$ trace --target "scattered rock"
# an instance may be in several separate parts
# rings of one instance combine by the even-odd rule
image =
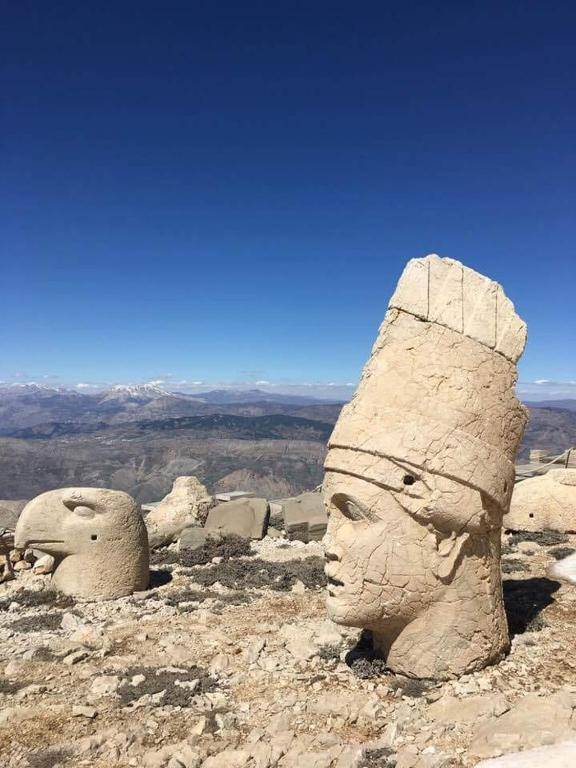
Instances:
[[[476,768],[573,768],[576,764],[576,739],[562,743],[514,753],[477,763]]]
[[[326,532],[328,519],[322,496],[319,492],[308,492],[292,498],[282,500],[280,503],[283,509],[284,525],[288,539],[306,542],[317,540],[321,540]]]
[[[561,692],[546,698],[530,693],[521,698],[510,710],[499,717],[490,719],[476,729],[469,752],[470,756],[480,758],[494,757],[510,751],[537,747],[576,737],[576,730],[572,719],[576,701],[575,695],[565,692]]]
[[[55,563],[55,558],[48,554],[44,554],[36,561],[33,567],[33,572],[37,575],[43,575],[52,573],[54,569]]]
[[[261,539],[265,535],[269,516],[269,508],[267,500],[259,498],[244,498],[224,503],[216,506],[209,511],[205,526],[206,530],[219,532],[224,535],[235,535],[245,539]]]
[[[93,719],[97,716],[97,711],[94,707],[77,705],[72,708],[72,717],[84,717],[89,719]]]
[[[119,677],[114,675],[101,675],[93,680],[90,689],[90,693],[92,697],[97,698],[113,695],[117,692],[120,682]]]
[[[148,531],[150,547],[155,548],[177,540],[180,534],[186,527],[196,525],[200,526],[205,523],[208,511],[214,502],[204,485],[195,476],[182,476],[175,479],[171,492],[148,514],[145,520]]]

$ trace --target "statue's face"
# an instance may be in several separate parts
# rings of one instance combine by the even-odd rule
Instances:
[[[327,561],[325,570],[329,580],[327,606],[329,616],[337,623],[374,629],[405,625],[438,599],[438,592],[443,586],[437,575],[443,558],[437,549],[443,537],[425,523],[441,517],[444,521],[459,520],[462,526],[462,509],[469,511],[471,516],[482,514],[482,502],[479,492],[453,480],[417,471],[414,467],[382,459],[386,464],[385,485],[380,485],[352,476],[332,471],[325,473],[324,496],[329,516],[328,528],[325,540]]]

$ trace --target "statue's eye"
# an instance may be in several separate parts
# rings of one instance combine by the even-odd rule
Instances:
[[[375,514],[358,501],[344,494],[335,494],[332,498],[332,503],[340,512],[344,517],[353,522],[367,521],[372,522],[378,520]]]
[[[72,512],[73,512],[80,517],[87,518],[91,518],[95,517],[95,511],[89,504],[89,503],[82,499],[73,497],[63,498],[63,504]]]
[[[403,478],[403,484],[407,486],[411,486],[412,485],[416,482],[416,478],[413,475],[409,474],[405,474]]]

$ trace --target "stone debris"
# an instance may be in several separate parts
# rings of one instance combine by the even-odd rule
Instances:
[[[0,590],[0,764],[19,768],[24,756],[33,755],[39,765],[88,765],[92,768],[193,767],[242,764],[243,768],[299,768],[318,765],[327,768],[471,768],[491,756],[551,740],[575,738],[573,698],[576,694],[576,677],[569,650],[574,627],[576,604],[571,586],[550,594],[544,574],[554,557],[546,546],[535,544],[534,555],[521,551],[522,538],[510,539],[508,546],[527,566],[527,572],[508,580],[520,587],[505,594],[517,601],[525,583],[531,584],[530,599],[510,607],[534,619],[540,610],[549,626],[515,636],[510,654],[497,665],[446,682],[416,681],[391,673],[383,662],[372,663],[369,638],[357,645],[358,631],[335,624],[325,616],[323,591],[305,576],[312,560],[322,553],[322,544],[266,538],[249,545],[275,569],[272,579],[259,578],[239,589],[216,582],[219,567],[223,583],[231,563],[243,574],[255,558],[244,557],[193,568],[170,564],[170,580],[136,596],[97,602],[71,602],[62,607],[56,628],[14,634],[10,628],[16,614],[40,624],[44,616],[53,614],[56,597],[48,591],[49,579],[26,571]],[[297,573],[299,591],[275,589],[275,579],[284,569],[292,580]],[[194,582],[201,572],[214,574],[206,588]],[[525,698],[532,697],[535,703],[523,711]],[[356,674],[357,660],[364,663],[363,674]],[[179,611],[183,598],[191,610]],[[253,574],[267,566],[261,560]]]
[[[36,575],[45,575],[50,574],[53,572],[55,565],[55,558],[51,555],[45,554],[40,557],[36,561],[33,566],[33,570]]]
[[[576,469],[551,469],[547,474],[523,480],[515,484],[509,513],[503,518],[506,529],[528,531],[541,531],[546,529],[563,532],[576,532]]]
[[[526,694],[506,713],[494,720],[490,720],[476,729],[470,748],[469,754],[474,757],[483,758],[498,756],[504,753],[547,745],[576,736],[576,719],[574,715],[576,704],[576,692],[560,691],[554,695],[546,698],[533,694]]]
[[[233,501],[244,498],[251,498],[255,495],[253,492],[245,491],[233,491],[229,492],[218,493],[215,495],[215,499],[220,502],[226,502]]]
[[[576,739],[547,746],[506,755],[498,758],[482,761],[477,764],[476,768],[574,768],[576,764]]]
[[[148,531],[150,546],[156,548],[177,541],[181,532],[187,527],[196,525],[201,527],[205,523],[209,510],[214,503],[214,499],[210,495],[204,485],[194,476],[182,476],[175,479],[171,492],[149,511],[145,518]]]
[[[289,540],[299,540],[305,542],[321,540],[326,532],[328,519],[322,495],[318,492],[307,492],[295,497],[276,502],[282,506],[285,532]]]
[[[225,502],[214,507],[209,511],[205,527],[206,531],[215,531],[223,535],[233,535],[248,539],[261,539],[265,536],[268,523],[269,507],[267,500],[259,498],[241,498],[241,499]]]

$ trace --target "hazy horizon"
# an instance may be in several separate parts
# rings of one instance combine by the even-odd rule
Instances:
[[[353,382],[297,382],[265,380],[222,381],[189,380],[166,374],[164,376],[148,379],[120,381],[116,380],[88,382],[84,381],[65,381],[54,375],[34,377],[19,376],[9,380],[0,380],[0,387],[4,386],[13,387],[29,385],[58,389],[60,388],[87,394],[95,393],[117,387],[153,386],[172,393],[197,394],[217,390],[249,391],[257,390],[272,394],[281,394],[315,398],[323,400],[346,401],[351,397],[357,385]],[[531,382],[519,381],[516,388],[518,397],[526,402],[534,402],[550,400],[576,399],[576,381],[555,381],[544,379]]]

